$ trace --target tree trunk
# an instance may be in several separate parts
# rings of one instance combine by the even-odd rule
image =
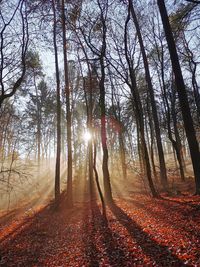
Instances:
[[[73,204],[73,197],[72,178],[72,144],[71,135],[72,137],[71,128],[71,117],[70,98],[70,88],[68,70],[67,50],[66,30],[66,28],[65,21],[66,23],[65,14],[65,2],[66,1],[62,0],[62,21],[63,47],[64,67],[65,88],[66,98],[66,109],[67,129],[67,152],[68,157],[67,160],[68,164],[67,173],[67,206],[72,208]]]
[[[96,167],[96,142],[95,138],[96,138],[94,134],[93,138],[94,138],[93,142],[94,150],[93,165],[93,167],[95,175],[95,179],[98,191],[102,205],[102,213],[106,223],[107,224],[106,208],[106,207],[102,191],[100,186],[98,173]]]
[[[56,26],[57,22],[56,13],[56,7],[55,0],[52,1],[53,14],[54,18],[53,31],[53,40],[54,44],[55,60],[56,77],[57,89],[57,138],[56,157],[56,161],[55,180],[55,203],[57,207],[59,205],[60,195],[60,161],[61,141],[61,110],[60,91],[60,79],[59,74],[58,55],[57,47],[56,34],[57,27]]]
[[[89,93],[89,104],[88,102],[87,91],[86,86],[85,79],[83,79],[84,83],[83,85],[85,100],[86,104],[87,116],[87,128],[92,136],[91,140],[88,140],[88,166],[89,174],[90,192],[90,196],[92,200],[95,196],[94,192],[93,173],[93,146],[92,144],[94,136],[93,137],[92,122],[92,109],[93,105],[92,92],[92,81],[91,72],[88,59],[86,54],[86,59],[88,68],[89,78],[89,89],[88,87]]]
[[[174,128],[175,140],[176,138],[177,145],[180,152],[181,161],[183,166],[183,170],[185,174],[186,171],[186,168],[184,156],[183,149],[183,147],[179,133],[178,127],[177,124],[177,119],[175,109],[175,101],[174,104],[172,102],[171,111],[172,117]]]
[[[150,132],[150,146],[149,150],[150,150],[149,152],[150,154],[152,167],[154,176],[156,183],[158,183],[158,177],[156,169],[155,161],[154,156],[155,152],[154,154],[154,135],[153,126],[151,114],[148,102],[147,105],[147,110],[149,121],[148,121]]]
[[[39,99],[38,90],[36,82],[35,72],[34,71],[33,75],[35,91],[36,91],[36,101],[37,117],[37,156],[38,166],[40,165],[41,153],[41,113],[39,103]]]
[[[102,168],[103,172],[104,184],[105,197],[108,202],[112,201],[112,194],[110,180],[110,176],[108,166],[108,157],[107,138],[106,130],[105,103],[105,96],[104,79],[105,77],[103,73],[100,82],[100,99],[101,117],[101,138],[103,154],[103,161]],[[103,72],[104,74],[104,68],[102,68]]]
[[[99,6],[101,10],[101,18],[103,35],[102,40],[102,45],[100,53],[100,61],[101,75],[99,83],[100,95],[100,100],[101,120],[101,138],[103,154],[103,160],[102,167],[103,173],[104,185],[105,197],[107,201],[112,202],[112,194],[110,180],[110,176],[108,166],[108,153],[107,142],[106,123],[106,119],[105,98],[105,66],[104,59],[106,55],[106,30],[107,32],[106,24],[102,8],[101,9],[100,4],[99,2]]]

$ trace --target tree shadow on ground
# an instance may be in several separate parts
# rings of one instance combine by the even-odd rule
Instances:
[[[90,210],[91,214],[88,218],[88,212],[86,218],[86,227],[84,228],[84,232],[87,237],[84,242],[85,248],[85,253],[87,258],[89,258],[89,265],[85,266],[96,267],[101,266],[124,267],[133,266],[126,263],[126,254],[125,256],[126,247],[123,247],[123,242],[118,234],[112,231],[105,220],[104,216],[102,215],[99,206],[94,200],[90,205]]]
[[[160,223],[165,225],[165,227],[169,227],[179,232],[186,238],[191,239],[191,238],[198,239],[199,235],[192,224],[191,223],[189,227],[186,227],[186,223],[183,222],[189,218],[190,218],[190,222],[192,221],[196,224],[196,219],[199,215],[198,213],[196,217],[190,210],[190,217],[188,214],[189,212],[181,206],[173,206],[172,203],[159,199],[159,201],[156,201],[156,205],[153,206],[148,203],[142,203],[138,201],[131,199],[125,199],[126,202],[131,204],[134,208],[138,208],[139,210],[143,210],[144,214],[150,218],[155,218],[159,226],[159,222]]]
[[[135,222],[118,206],[114,203],[110,205],[110,208],[113,213],[118,220],[127,230],[133,239],[138,243],[142,250],[145,254],[146,255],[152,259],[153,264],[155,264],[158,266],[177,266],[175,267],[183,266],[185,265],[183,261],[182,261],[177,257],[171,253],[167,246],[166,246],[159,244],[150,236]]]
[[[49,262],[56,254],[58,255],[61,244],[65,245],[67,249],[68,243],[73,242],[71,227],[72,228],[71,218],[73,218],[75,214],[80,213],[80,208],[76,207],[75,209],[65,211],[63,210],[55,211],[52,205],[47,205],[38,212],[32,216],[28,216],[16,225],[14,224],[9,232],[5,234],[0,244],[0,255],[2,260],[0,262],[0,266],[18,266],[18,262],[22,266],[49,266],[44,263],[48,258]]]
[[[0,263],[0,266],[20,266],[19,263],[23,266],[84,266],[95,267],[104,266],[121,267],[146,266],[145,260],[142,258],[144,254],[149,258],[151,262],[148,261],[149,266],[185,266],[183,262],[170,252],[169,248],[159,244],[150,236],[120,208],[115,204],[110,206],[111,210],[116,218],[113,223],[109,221],[110,225],[107,225],[104,218],[101,213],[98,203],[95,201],[79,204],[75,204],[74,208],[70,210],[66,209],[64,203],[62,208],[56,212],[49,206],[45,207],[35,214],[23,220],[15,227],[11,228],[9,233],[6,234],[0,245],[0,253],[3,259]],[[127,245],[127,238],[134,241],[137,246],[141,248],[142,253],[137,254],[130,252],[131,248],[131,242]],[[111,214],[109,210],[109,220]]]
[[[177,203],[180,206],[190,207],[194,209],[194,211],[200,211],[200,203],[199,205],[200,200],[198,196],[198,200],[197,198],[195,202],[195,200],[189,200],[179,201],[175,199],[168,198],[162,197],[161,200],[162,200],[169,203],[169,202],[173,203]]]
[[[84,245],[84,253],[89,267],[99,267],[99,259],[100,261],[99,255],[99,251],[96,244],[95,235],[97,231],[94,219],[93,208],[91,202],[90,204],[90,208],[89,212],[85,212],[83,219],[83,221],[84,223],[82,236]]]

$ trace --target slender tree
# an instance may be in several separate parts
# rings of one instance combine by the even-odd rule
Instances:
[[[41,129],[42,120],[41,115],[41,108],[40,97],[38,87],[38,78],[40,78],[45,75],[44,74],[42,71],[42,65],[38,53],[33,51],[28,51],[26,58],[26,73],[25,77],[30,78],[31,75],[33,78],[33,84],[35,91],[35,96],[37,119],[36,117],[37,123],[37,155],[38,165],[40,165],[41,155],[41,145],[42,139],[41,141],[42,136]],[[33,94],[32,97],[34,97]]]
[[[72,175],[72,138],[71,123],[72,125],[71,118],[70,95],[70,85],[68,71],[67,47],[66,31],[66,27],[65,6],[65,2],[66,1],[62,0],[62,29],[63,47],[64,67],[65,90],[66,98],[66,109],[67,129],[67,179],[67,206],[72,208],[73,204]]]
[[[101,12],[100,13],[101,22],[102,26],[102,44],[100,53],[99,57],[100,63],[101,75],[99,83],[100,93],[100,100],[101,120],[101,137],[103,153],[103,162],[102,167],[104,178],[104,183],[105,195],[106,199],[110,202],[112,201],[112,194],[110,180],[110,176],[108,166],[108,151],[107,144],[106,123],[106,119],[105,98],[105,67],[106,47],[106,40],[107,28],[106,24],[107,8],[109,7],[105,8],[105,7],[109,3],[104,3],[104,9],[101,5],[99,0],[98,5]]]
[[[57,98],[57,140],[56,159],[55,179],[55,203],[57,207],[59,205],[60,195],[60,163],[61,143],[61,109],[60,90],[60,81],[59,68],[58,57],[57,38],[57,25],[56,4],[55,0],[52,0],[53,20],[53,39],[55,58],[55,68],[56,72]]]

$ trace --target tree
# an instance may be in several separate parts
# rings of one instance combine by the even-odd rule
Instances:
[[[99,83],[100,95],[100,100],[101,120],[101,137],[103,153],[103,163],[102,167],[104,178],[105,199],[112,203],[112,194],[110,182],[110,176],[108,166],[108,150],[107,146],[106,125],[106,119],[105,98],[105,67],[106,47],[106,36],[107,28],[106,24],[107,6],[108,5],[107,0],[102,7],[99,0],[98,4],[100,11],[100,22],[102,26],[102,44],[99,56],[101,75]]]
[[[68,69],[67,48],[66,29],[65,6],[65,2],[66,1],[62,0],[62,29],[63,47],[64,67],[64,76],[65,84],[66,104],[66,109],[67,129],[67,158],[68,156],[67,163],[68,161],[67,168],[67,206],[72,208],[73,204],[72,181],[72,142],[71,137],[72,139],[71,126],[71,117],[70,96],[70,86],[68,74]]]
[[[25,112],[27,116],[26,120],[27,122],[27,126],[31,131],[31,135],[34,135],[35,139],[37,155],[37,159],[39,164],[41,159],[44,160],[45,156],[48,158],[48,153],[50,149],[51,141],[50,139],[54,130],[55,107],[55,103],[54,98],[57,98],[54,94],[49,88],[49,87],[44,79],[43,79],[38,82],[37,87],[37,93],[30,89],[27,96],[31,99],[27,103]],[[28,85],[27,83],[26,88],[27,90]]]
[[[57,8],[55,0],[52,0],[53,20],[53,39],[55,58],[56,80],[57,90],[56,88],[57,94],[57,112],[56,110],[57,116],[57,141],[56,160],[55,180],[55,203],[57,207],[59,205],[60,195],[60,163],[61,143],[61,109],[60,90],[60,79],[59,68],[58,57],[57,38],[57,16],[56,14]]]
[[[28,23],[28,13],[27,8],[26,1],[22,0],[18,0],[16,4],[12,4],[10,8],[7,2],[1,3],[0,15],[2,28],[0,34],[0,55],[1,53],[0,62],[0,84],[1,88],[0,99],[0,108],[6,98],[9,98],[13,96],[22,83],[26,72],[26,55],[28,47],[29,40]],[[20,19],[20,24],[16,26],[17,17]],[[3,13],[8,9],[11,13],[7,12]],[[21,39],[19,43],[18,37]],[[17,29],[16,31],[13,29]]]
[[[180,106],[181,108],[184,124],[185,129],[188,142],[192,161],[195,178],[196,188],[196,194],[200,195],[200,165],[199,160],[200,156],[199,147],[197,140],[190,109],[184,81],[179,61],[179,59],[176,47],[171,28],[164,0],[158,0],[157,3],[159,8],[165,34],[167,42],[171,60],[173,70],[175,78],[175,81],[178,93]]]
[[[108,1],[102,3],[98,0],[97,3],[98,9],[101,10],[97,21],[94,22],[95,29],[94,33],[98,33],[101,39],[100,44],[98,49],[91,43],[90,32],[88,38],[87,37],[84,30],[81,29],[84,39],[86,43],[93,53],[93,54],[97,56],[100,70],[99,81],[99,85],[100,95],[99,102],[101,117],[101,141],[103,153],[103,161],[102,166],[104,186],[105,197],[107,201],[112,202],[112,193],[110,179],[110,175],[108,165],[108,149],[107,144],[106,121],[106,113],[105,96],[106,90],[105,85],[106,71],[105,73],[106,68],[105,64],[106,56],[106,44],[107,28],[106,21],[108,9]]]
[[[148,60],[146,54],[145,48],[143,43],[143,39],[141,33],[140,28],[135,11],[134,9],[132,0],[129,0],[129,6],[130,10],[135,26],[141,51],[145,70],[145,76],[148,87],[148,89],[150,97],[153,118],[156,136],[156,139],[159,156],[160,170],[160,175],[162,184],[164,189],[167,189],[167,178],[166,167],[164,158],[164,154],[162,144],[160,130],[159,122],[158,117],[156,104],[155,100],[153,87],[150,74]]]
[[[146,142],[145,137],[145,131],[144,126],[143,113],[141,101],[136,82],[135,71],[133,67],[132,63],[128,55],[127,40],[127,26],[130,19],[131,6],[129,4],[127,18],[125,24],[124,42],[125,44],[125,54],[129,69],[129,72],[131,84],[128,84],[131,90],[131,91],[134,101],[133,105],[135,106],[135,110],[136,118],[138,124],[138,128],[140,135],[142,147],[143,156],[145,168],[145,170],[147,177],[150,189],[153,197],[157,197],[159,195],[156,191],[152,180],[150,163],[149,158]]]
[[[39,85],[37,83],[38,78],[40,78],[44,75],[42,71],[42,67],[38,52],[28,51],[26,57],[26,67],[27,71],[26,72],[25,79],[30,79],[30,76],[32,80],[33,78],[33,85],[35,90],[35,94],[32,94],[32,100],[35,99],[36,109],[37,132],[37,150],[38,164],[40,164],[41,154],[41,123],[42,125],[41,109],[40,96],[38,90]],[[41,86],[42,86],[41,82],[40,85]]]

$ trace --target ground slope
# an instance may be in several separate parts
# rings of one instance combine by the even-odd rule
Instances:
[[[36,210],[32,209],[14,219],[5,221],[9,218],[9,214],[0,219],[0,249],[1,257],[0,266],[57,266],[89,266],[93,267],[98,266],[114,266],[118,267],[129,266],[200,266],[200,197],[195,197],[183,196],[172,198],[153,199],[140,194],[134,194],[129,197],[124,199],[115,199],[115,203],[107,209],[108,219],[108,227],[101,214],[101,208],[98,203],[82,202],[84,203],[76,202],[74,208],[69,210],[62,207],[59,211],[55,212],[50,205],[40,207]]]

